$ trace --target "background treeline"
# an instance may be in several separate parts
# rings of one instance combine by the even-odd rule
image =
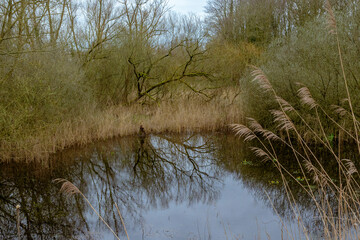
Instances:
[[[202,19],[195,15],[179,15],[170,11],[165,0],[88,0],[84,1],[68,0],[0,0],[0,146],[3,159],[16,157],[18,149],[23,149],[23,155],[34,158],[32,152],[56,151],[58,145],[62,146],[120,134],[116,129],[125,122],[130,122],[133,130],[137,129],[139,124],[155,116],[159,119],[156,123],[149,123],[148,127],[168,122],[175,110],[183,116],[202,115],[204,122],[213,119],[208,124],[218,126],[241,120],[240,111],[259,118],[266,122],[273,103],[252,84],[247,70],[249,65],[261,65],[278,91],[282,93],[287,100],[296,102],[294,95],[298,88],[296,81],[307,85],[315,97],[326,106],[341,105],[344,97],[335,43],[327,31],[324,6],[326,0],[209,0],[206,7],[206,16]],[[355,1],[333,0],[332,4],[337,16],[347,72],[352,91],[357,93],[359,89],[358,75],[359,2]],[[182,129],[187,126],[175,123],[166,124],[166,130]],[[198,119],[193,119],[198,124],[194,128],[201,129]],[[89,135],[79,139],[73,135]],[[354,94],[356,104],[358,95]],[[62,134],[63,138],[56,137]]]
[[[356,117],[359,116],[360,87],[359,83],[360,67],[358,59],[360,47],[359,41],[360,31],[360,20],[359,1],[343,0],[329,0],[331,7],[335,13],[337,24],[337,36],[331,33],[329,27],[326,0],[210,0],[206,8],[208,15],[207,20],[211,38],[210,42],[221,42],[225,45],[237,46],[245,44],[253,44],[262,54],[256,61],[256,65],[262,69],[278,94],[301,112],[301,116],[310,121],[316,122],[316,116],[308,109],[303,108],[301,102],[297,96],[300,88],[304,86],[308,87],[312,96],[327,113],[333,113],[332,117],[341,124],[352,123],[351,116],[344,83],[336,38],[339,37],[345,70]],[[240,84],[245,115],[253,117],[266,126],[270,127],[275,124],[269,110],[276,108],[278,103],[271,97],[272,93],[265,94],[258,86],[251,81],[253,77],[248,73],[241,72],[240,77],[236,79]],[[333,124],[324,118],[324,126],[331,131]],[[300,126],[301,119],[294,119]]]
[[[188,127],[193,130],[213,130],[225,125],[229,121],[236,121],[240,115],[234,101],[239,91],[235,89],[219,89],[223,84],[215,79],[222,78],[220,73],[216,78],[211,67],[213,57],[206,47],[208,36],[204,23],[195,15],[182,16],[170,11],[165,0],[138,0],[134,1],[92,0],[83,1],[67,0],[54,1],[50,0],[0,0],[0,159],[47,158],[49,154],[70,145],[86,143],[93,140],[135,133],[142,123],[147,130],[160,131],[181,131]],[[217,116],[210,115],[219,111]]]
[[[318,18],[323,16],[326,12],[325,8],[326,0],[209,0],[206,9],[208,16],[208,22],[210,26],[210,31],[218,37],[230,42],[235,42],[244,41],[267,45],[275,38],[287,36],[294,31],[305,24]],[[349,13],[355,13],[357,7],[358,1],[344,0],[330,0],[331,4],[334,10]]]

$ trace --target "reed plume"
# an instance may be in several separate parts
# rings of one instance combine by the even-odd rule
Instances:
[[[17,227],[18,239],[20,240],[21,238],[20,223],[20,205],[18,205],[16,206],[17,222]]]
[[[60,189],[60,193],[62,193],[66,195],[68,197],[70,197],[76,194],[80,194],[90,207],[100,219],[107,227],[113,234],[116,239],[120,240],[120,238],[118,236],[110,226],[104,219],[96,210],[86,197],[74,184],[69,181],[65,179],[58,178],[58,179],[53,180],[53,182],[58,184],[62,184],[61,188]]]

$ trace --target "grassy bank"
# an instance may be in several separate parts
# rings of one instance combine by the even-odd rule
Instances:
[[[216,96],[210,100],[196,95],[195,96],[185,95],[172,101],[163,101],[157,105],[156,103],[145,105],[137,104],[129,106],[112,106],[105,110],[91,110],[79,117],[38,129],[30,134],[24,135],[19,139],[14,139],[11,141],[1,140],[0,157],[1,161],[8,161],[12,160],[19,161],[39,161],[48,159],[50,155],[71,146],[82,145],[95,141],[115,137],[137,134],[139,130],[139,126],[143,125],[147,133],[174,132],[178,133],[186,131],[208,131],[225,130],[229,123],[241,121],[242,116],[240,100],[236,97],[236,88],[219,91]]]

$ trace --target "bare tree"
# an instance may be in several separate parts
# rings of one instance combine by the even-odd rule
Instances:
[[[199,59],[204,56],[206,50],[202,49],[198,41],[193,42],[189,40],[185,40],[170,48],[167,53],[159,57],[155,58],[148,57],[145,61],[141,60],[136,62],[131,58],[128,59],[129,63],[133,66],[134,75],[136,76],[137,96],[134,101],[137,101],[146,96],[154,99],[153,93],[161,87],[170,83],[177,82],[183,84],[194,92],[208,96],[201,90],[197,90],[193,87],[186,80],[190,78],[200,77],[205,78],[210,78],[209,74],[193,67]],[[186,51],[186,60],[178,65],[170,72],[167,73],[161,72],[166,76],[153,74],[154,69],[158,68],[160,64],[170,58],[174,51]]]

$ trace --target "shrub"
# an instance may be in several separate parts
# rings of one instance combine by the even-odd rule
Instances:
[[[296,96],[298,89],[302,86],[307,86],[315,100],[326,110],[331,110],[333,105],[343,105],[346,93],[339,60],[337,46],[334,35],[328,34],[329,29],[326,25],[325,17],[321,17],[313,21],[309,22],[292,34],[287,38],[277,39],[270,45],[267,52],[262,59],[262,68],[269,78],[272,85],[279,95],[286,99],[294,106],[299,106],[300,103]],[[359,43],[355,36],[358,36],[360,32],[358,27],[354,26],[356,21],[355,17],[339,15],[338,31],[341,43],[346,72],[354,106],[357,106],[360,100],[359,90],[360,64],[357,60],[359,52]],[[276,102],[267,96],[260,93],[250,82],[250,77],[242,79],[246,87],[243,94],[244,100],[247,104],[247,113],[256,118],[265,125],[271,125],[269,112],[267,111],[275,107]],[[304,109],[301,114],[309,120],[313,117]],[[355,114],[359,114],[359,109],[355,109]]]
[[[83,86],[83,76],[76,62],[64,54],[54,53],[32,53],[30,54],[24,54],[13,61],[6,58],[0,59],[1,63],[0,99],[0,135],[3,136],[3,140],[12,141],[27,136],[27,134],[35,134],[51,125],[58,124],[63,121],[81,115],[84,111],[88,111],[95,106],[91,99],[91,92]]]

